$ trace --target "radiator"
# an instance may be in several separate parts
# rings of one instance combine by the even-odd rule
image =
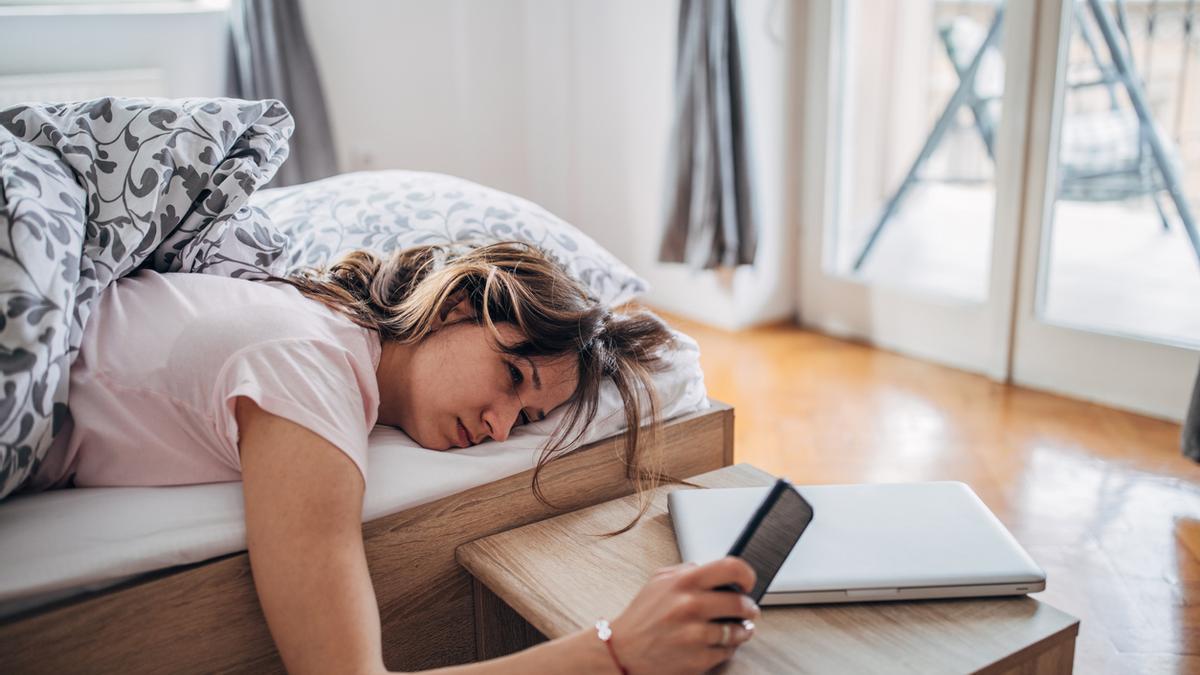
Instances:
[[[19,103],[36,102],[69,102],[111,96],[150,97],[166,97],[167,90],[164,72],[160,69],[137,69],[0,76],[0,109]]]

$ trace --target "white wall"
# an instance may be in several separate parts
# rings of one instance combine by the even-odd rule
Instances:
[[[526,124],[525,20],[520,1],[473,2],[429,0],[351,0],[336,3],[319,0],[302,0],[302,7],[333,121],[340,162],[343,169],[404,168],[452,173],[529,197]]]
[[[663,191],[671,114],[677,3],[660,0],[355,0],[338,3],[301,0],[333,118],[343,168],[408,168],[452,173],[531,198],[578,226],[645,276],[655,287],[646,300],[660,307],[729,328],[794,315],[796,263],[792,201],[796,80],[791,38],[797,18],[792,3],[785,0],[743,0],[738,4],[745,52],[756,201],[761,230],[758,262],[722,282],[715,274],[659,264],[656,259],[665,208]]]
[[[67,7],[0,7],[0,75],[18,75],[68,72],[160,68],[166,76],[167,97],[224,96],[228,47],[226,5],[225,0],[207,0],[193,3],[163,3],[130,6],[102,5]]]

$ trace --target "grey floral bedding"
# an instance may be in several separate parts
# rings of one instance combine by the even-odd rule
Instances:
[[[350,174],[305,185],[259,191],[285,160],[294,120],[278,101],[106,99],[78,103],[24,105],[0,110],[0,391],[0,500],[14,491],[35,470],[68,416],[68,374],[95,299],[113,281],[142,268],[165,272],[199,272],[251,278],[327,262],[348,249],[367,248],[383,251],[425,243],[480,242],[514,238],[539,245],[557,258],[601,300],[615,306],[646,290],[646,284],[625,265],[573,227],[526,200],[450,176],[402,171]]]
[[[282,237],[272,235],[266,215],[246,205],[251,192],[268,181],[287,156],[287,140],[294,128],[290,113],[277,101],[252,102],[223,99],[172,101],[106,98],[82,103],[17,106],[0,111],[0,390],[0,499],[12,492],[35,470],[67,416],[69,369],[96,297],[113,281],[144,266],[159,271],[234,271],[249,267],[277,270],[283,249],[252,245],[260,240],[282,244]]]

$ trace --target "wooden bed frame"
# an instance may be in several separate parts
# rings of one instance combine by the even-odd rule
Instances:
[[[284,671],[259,608],[245,551],[195,565],[170,570],[0,622],[0,670],[10,673],[149,673],[280,672]],[[620,457],[620,438],[599,440],[549,465],[542,473],[546,497],[559,508],[549,508],[532,497],[530,470],[363,524],[366,554],[381,614],[384,662],[390,670],[412,671],[473,661],[477,657],[471,577],[455,562],[455,550],[460,544],[562,513],[630,494],[633,490]],[[711,408],[666,422],[661,435],[664,471],[675,477],[688,477],[733,464],[733,409],[715,401]]]

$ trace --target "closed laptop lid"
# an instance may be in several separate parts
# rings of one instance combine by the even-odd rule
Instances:
[[[811,503],[815,516],[767,591],[771,593],[1041,582],[1046,578],[1042,570],[967,485],[956,481],[894,484],[796,486],[800,493]],[[723,558],[770,488],[751,488],[678,490],[669,495],[669,508],[682,560],[701,563]]]

